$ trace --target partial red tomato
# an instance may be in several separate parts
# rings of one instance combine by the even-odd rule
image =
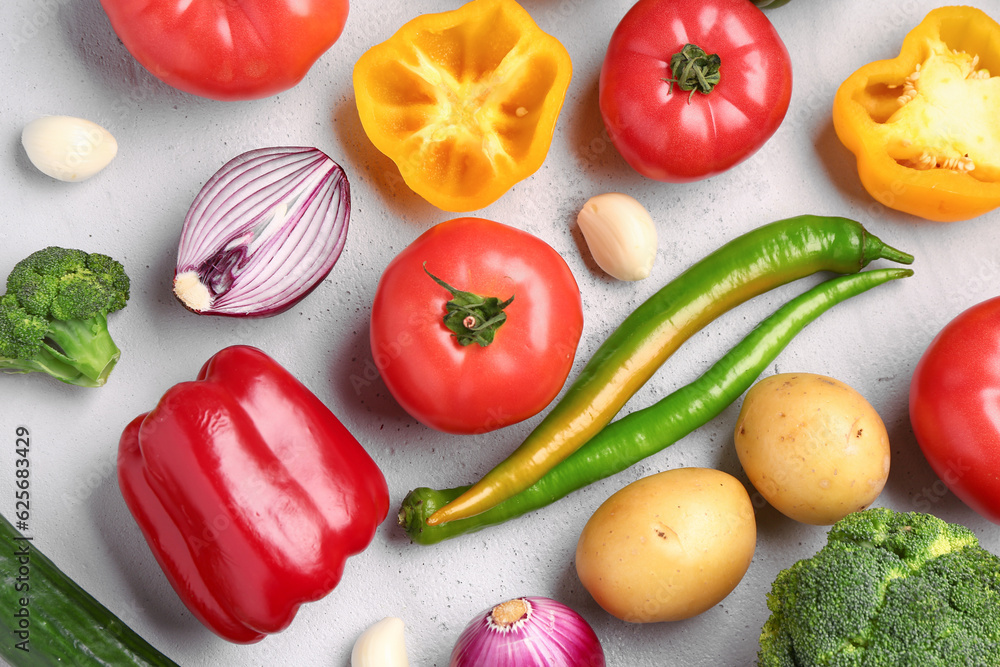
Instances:
[[[951,491],[979,514],[996,523],[1000,523],[1000,386],[1000,296],[970,307],[947,324],[931,343],[917,364],[910,386],[909,405],[910,418],[917,441],[933,470]]]
[[[557,396],[571,369],[584,323],[579,287],[568,265],[550,245],[525,231],[481,218],[460,218],[438,224],[421,235],[390,262],[378,283],[371,313],[370,340],[374,361],[391,394],[410,415],[429,427],[452,433],[483,433],[519,422],[540,412]]]
[[[762,12],[746,0],[639,0],[627,13],[613,33],[600,74],[599,103],[604,122],[613,144],[632,167],[649,178],[670,182],[694,181],[723,172],[755,153],[776,131],[787,112],[793,84],[790,57],[776,30]]]
[[[318,58],[339,38],[347,19],[349,0],[100,0],[113,28],[131,54],[152,74],[169,85],[189,93],[217,100],[240,100],[266,97],[291,88],[299,82]]]

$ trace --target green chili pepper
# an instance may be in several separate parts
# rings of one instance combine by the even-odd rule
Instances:
[[[907,264],[913,261],[912,256],[890,247],[866,231],[860,223],[845,218],[804,215],[767,224],[734,239],[686,270],[633,311],[600,347],[559,402],[509,457],[499,464],[471,488],[428,519],[430,526],[472,516],[526,489],[600,431],[682,343],[715,318],[739,304],[773,288],[820,271],[857,273],[873,260],[884,258]]]
[[[893,268],[837,277],[820,284],[790,301],[762,322],[697,380],[677,390],[651,406],[632,413],[608,425],[581,448],[524,491],[475,516],[433,526],[427,524],[428,517],[470,487],[440,490],[418,488],[410,492],[403,501],[398,520],[414,542],[431,544],[500,523],[545,506],[589,484],[617,473],[671,445],[717,416],[749,388],[755,380],[801,330],[834,305],[886,282],[912,275],[912,270]]]
[[[766,9],[776,8],[785,5],[790,0],[753,0],[753,4],[760,8],[768,8]]]

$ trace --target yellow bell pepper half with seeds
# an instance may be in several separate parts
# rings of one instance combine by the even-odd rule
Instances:
[[[904,40],[899,57],[870,63],[851,75],[838,89],[833,106],[833,125],[842,143],[856,155],[861,183],[874,198],[886,206],[931,220],[949,222],[976,217],[1000,206],[1000,75],[1000,24],[973,6],[935,8]]]
[[[541,166],[547,154],[572,73],[570,55],[557,39],[542,31],[524,9],[513,0],[473,0],[456,10],[422,15],[408,22],[386,41],[371,48],[355,64],[353,79],[357,106],[363,128],[375,147],[394,161],[408,186],[435,206],[447,211],[464,212],[486,207]]]

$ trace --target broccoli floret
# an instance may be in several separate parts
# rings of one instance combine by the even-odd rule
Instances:
[[[122,265],[107,255],[49,246],[32,254],[15,265],[7,278],[6,292],[0,299],[0,371],[11,373],[43,372],[69,384],[96,388],[103,385],[120,357],[120,351],[112,339],[108,330],[107,315],[124,307],[129,297],[130,282]]]
[[[777,575],[766,603],[772,613],[761,631],[758,665],[762,667],[850,666],[1000,666],[1000,558],[981,547],[975,534],[963,526],[948,523],[928,514],[899,512],[884,508],[874,508],[850,514],[830,528],[827,544],[811,558],[801,560]]]

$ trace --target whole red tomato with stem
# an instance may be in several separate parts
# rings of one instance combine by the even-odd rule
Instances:
[[[787,111],[793,86],[790,57],[776,30],[760,10],[746,0],[639,0],[626,14],[612,34],[600,75],[599,105],[610,139],[626,161],[638,172],[650,178],[668,182],[688,182],[723,172],[755,153],[777,130]]]
[[[563,258],[543,240],[522,230],[486,219],[466,217],[442,222],[423,233],[392,260],[383,273],[377,286],[371,313],[370,339],[374,362],[391,394],[410,415],[429,427],[452,433],[484,433],[527,419],[544,409],[559,393],[572,367],[583,324],[581,297],[576,280]]]
[[[152,74],[171,86],[192,94],[218,100],[241,100],[267,97],[293,87],[303,78],[314,63],[339,38],[345,25],[349,7],[349,0],[100,0],[115,32],[132,55]]]
[[[976,512],[996,523],[1000,523],[1000,379],[1000,297],[996,297],[970,307],[948,323],[932,341],[917,364],[910,384],[909,413],[916,440],[934,471],[950,490]]]

